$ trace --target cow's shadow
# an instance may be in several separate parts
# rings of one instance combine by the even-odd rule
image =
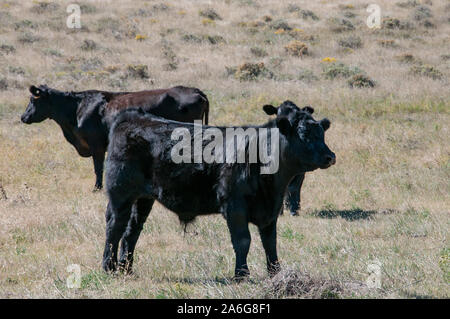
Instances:
[[[340,217],[348,221],[362,220],[363,219],[369,220],[373,218],[377,211],[373,210],[365,210],[357,208],[356,209],[340,210],[329,210],[331,209],[318,210],[311,213],[312,216],[323,218],[331,219],[335,218]]]

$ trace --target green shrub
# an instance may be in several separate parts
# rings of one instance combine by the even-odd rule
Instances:
[[[273,21],[269,26],[271,29],[288,31],[292,30],[292,26],[291,28],[288,23],[281,19],[280,19]]]
[[[398,62],[405,63],[413,63],[417,61],[415,57],[411,54],[409,53],[405,53],[403,54],[402,54],[395,56],[395,58]]]
[[[202,38],[196,35],[192,34],[186,34],[181,37],[181,38],[183,41],[193,43],[200,43],[204,40]]]
[[[410,73],[411,73],[418,76],[424,76],[432,78],[434,80],[438,80],[443,78],[443,74],[437,69],[433,66],[425,64],[421,64],[419,65],[415,65],[410,68]]]
[[[401,21],[399,19],[395,18],[384,18],[382,22],[382,27],[388,29],[410,30],[413,29],[413,25],[409,22]]]
[[[417,21],[422,21],[428,18],[431,18],[432,16],[431,9],[428,7],[423,5],[419,5],[421,6],[416,7],[413,13],[412,18]]]
[[[44,14],[49,12],[50,11],[54,11],[60,8],[60,5],[56,3],[52,2],[35,2],[30,11],[37,14]]]
[[[378,45],[385,48],[394,48],[398,46],[395,42],[395,40],[389,39],[380,39],[378,40],[377,41]]]
[[[348,85],[349,83],[350,87],[363,88],[371,88],[375,86],[375,82],[367,76],[363,74],[357,74],[353,76],[348,80]]]
[[[311,19],[315,21],[319,20],[319,18],[313,11],[309,10],[300,10],[299,15],[299,17],[305,20]]]
[[[360,74],[364,73],[363,72],[362,70],[355,66],[348,66],[341,62],[332,62],[334,63],[329,63],[324,65],[323,68],[323,74],[326,79],[333,79],[341,77],[342,78],[348,78],[355,75]]]
[[[1,44],[0,47],[0,52],[6,53],[7,54],[14,53],[16,50],[14,46],[6,44]]]
[[[202,17],[213,20],[222,20],[222,19],[219,15],[215,10],[211,8],[206,8],[208,9],[201,10],[199,11],[199,15]]]
[[[355,29],[355,28],[351,21],[347,20],[348,19],[334,18],[330,18],[328,21],[329,26],[331,30],[332,31],[336,33],[344,32],[347,31],[351,31]]]
[[[264,49],[257,47],[254,47],[250,48],[250,51],[254,56],[259,57],[264,57],[268,55],[266,51]]]
[[[403,8],[411,8],[419,5],[419,2],[416,0],[407,0],[409,1],[401,2],[397,2],[396,5]]]
[[[318,79],[318,78],[311,70],[307,69],[300,69],[297,74],[297,79],[300,81],[309,83],[310,82],[317,81]]]
[[[1,77],[0,78],[0,91],[4,91],[8,89],[8,83],[6,79]]]
[[[357,48],[361,48],[362,46],[362,41],[360,37],[356,36],[347,36],[349,37],[341,38],[338,42],[339,46],[346,48],[356,49]]]
[[[97,44],[94,40],[86,39],[85,39],[80,47],[83,51],[92,51],[97,49]]]
[[[261,77],[272,78],[273,78],[273,73],[265,67],[264,63],[260,62],[262,63],[245,63],[237,67],[235,72],[234,75],[235,78],[240,80],[241,81],[254,81]]]
[[[150,78],[148,71],[148,67],[147,65],[139,64],[137,65],[128,65],[127,68],[127,75],[133,78],[140,79],[146,79]]]
[[[32,43],[40,41],[42,38],[38,36],[28,32],[25,32],[18,37],[18,41],[23,44],[32,44]]]

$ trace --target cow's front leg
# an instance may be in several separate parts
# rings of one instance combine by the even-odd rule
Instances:
[[[235,278],[236,280],[240,280],[249,275],[249,271],[247,263],[247,257],[250,245],[251,240],[250,231],[249,233],[247,214],[239,212],[229,212],[227,215],[227,222],[231,237],[232,244],[236,255]]]
[[[305,175],[303,172],[302,174],[295,176],[289,184],[287,190],[287,195],[286,202],[292,216],[297,216],[300,209],[300,197],[301,187],[304,180]]]
[[[276,224],[277,220],[276,219],[268,225],[264,227],[258,227],[263,246],[266,254],[267,268],[270,276],[272,276],[279,272],[280,266],[277,255],[276,242]]]
[[[103,171],[105,155],[105,151],[102,147],[101,149],[94,149],[92,152],[95,173],[96,175],[96,182],[94,188],[94,192],[98,191],[102,189]]]

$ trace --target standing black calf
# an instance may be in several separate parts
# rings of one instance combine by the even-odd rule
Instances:
[[[192,122],[204,119],[208,125],[209,102],[205,94],[198,89],[179,86],[166,89],[150,90],[135,92],[112,92],[92,90],[77,92],[66,92],[55,90],[44,85],[38,87],[30,86],[31,97],[27,108],[21,117],[22,122],[29,124],[41,122],[48,118],[54,120],[60,126],[67,141],[73,145],[81,157],[93,157],[94,168],[96,176],[95,191],[102,188],[103,172],[103,164],[108,142],[108,135],[112,120],[119,110],[139,106],[145,111],[156,115],[183,122]]]
[[[226,133],[232,128],[199,126],[162,119],[136,110],[127,110],[117,117],[110,132],[106,170],[106,188],[109,199],[106,215],[106,239],[102,265],[105,271],[114,271],[119,266],[120,271],[131,271],[135,246],[144,224],[155,200],[176,213],[183,223],[191,222],[196,216],[221,213],[226,219],[236,257],[235,277],[248,276],[247,256],[251,241],[248,223],[254,223],[258,228],[266,255],[268,272],[274,274],[279,268],[276,246],[276,225],[287,185],[298,174],[320,168],[327,168],[335,163],[335,154],[325,145],[324,132],[331,123],[327,120],[315,121],[309,113],[299,110],[290,115],[291,119],[281,116],[261,126],[235,128],[249,133],[236,148],[238,156],[242,150],[245,155],[245,162],[233,163],[219,161],[228,155],[229,149],[215,149],[216,161],[192,161],[190,147],[187,161],[175,163],[173,150],[180,142],[172,140],[174,130],[183,130],[188,137],[188,142],[195,145],[199,130],[203,134],[212,129],[224,138],[218,145],[224,145],[232,139],[233,143],[236,136]],[[265,161],[251,161],[251,146],[254,141],[261,149],[278,141],[278,148],[270,146],[271,152],[279,149],[279,156],[272,159],[278,160],[278,170],[272,174],[261,174]],[[201,144],[204,149],[213,141],[203,139]],[[117,256],[118,244],[122,240],[119,262]],[[271,134],[264,133],[264,129],[271,129]],[[251,129],[258,131],[251,137]]]
[[[302,172],[294,177],[288,186],[285,199],[291,215],[293,216],[297,216],[300,209],[300,197],[301,189],[305,176],[305,172]],[[279,107],[275,107],[271,105],[264,105],[263,108],[267,115],[271,115],[284,116],[288,118],[291,123],[295,120],[295,114],[300,111],[300,110],[293,102],[289,101],[284,101]],[[314,109],[309,106],[304,106],[301,110],[310,114],[314,114]],[[284,212],[281,210],[281,214]]]

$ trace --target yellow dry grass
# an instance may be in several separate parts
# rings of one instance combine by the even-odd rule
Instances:
[[[281,216],[278,226],[278,249],[282,265],[325,279],[366,282],[368,265],[377,260],[382,264],[382,289],[361,293],[365,296],[382,298],[449,297],[450,156],[449,131],[450,117],[449,60],[441,57],[450,54],[449,1],[435,0],[431,6],[433,29],[416,24],[414,30],[370,30],[365,24],[367,14],[365,1],[303,1],[300,8],[313,11],[320,20],[303,19],[295,10],[287,10],[291,1],[261,0],[187,1],[82,1],[82,30],[70,30],[65,26],[66,4],[58,1],[56,7],[41,5],[39,1],[1,1],[0,6],[0,79],[8,86],[0,91],[0,297],[149,298],[209,297],[214,298],[265,297],[270,283],[265,272],[265,258],[256,228],[250,227],[253,240],[249,256],[250,280],[240,284],[229,282],[234,266],[234,255],[225,222],[221,216],[200,217],[184,234],[175,215],[158,204],[154,206],[137,246],[134,276],[107,276],[100,267],[104,241],[104,215],[107,199],[104,193],[91,193],[94,177],[91,159],[82,159],[64,139],[58,126],[52,121],[26,126],[19,121],[28,101],[28,85],[45,83],[61,90],[105,89],[110,90],[138,90],[180,85],[199,87],[206,92],[211,102],[210,123],[220,125],[229,124],[262,123],[268,119],[261,109],[262,105],[290,99],[300,105],[313,105],[319,118],[327,116],[333,123],[326,137],[328,145],[337,155],[337,166],[307,174],[302,191],[302,209],[299,217]],[[377,83],[370,89],[350,89],[345,78],[325,79],[321,72],[327,57],[361,69]],[[342,16],[345,11],[352,11],[356,17],[348,18],[356,28],[344,34],[360,36],[362,48],[344,50],[337,44],[342,35],[331,31],[327,19]],[[275,76],[243,82],[227,74],[226,68],[261,61]],[[411,64],[399,62],[396,56],[412,53],[414,62],[432,65],[444,75],[440,80],[410,73]],[[414,23],[413,8],[401,8],[391,1],[378,1],[383,15]],[[68,289],[65,283],[69,264],[80,264],[82,276],[82,289]],[[284,47],[295,39],[307,43],[309,54],[300,59],[286,53]],[[126,77],[130,65],[148,65],[149,78]],[[302,32],[278,32],[269,25],[280,19]],[[199,11],[211,7],[222,18],[205,22]],[[396,47],[382,47],[376,41],[380,39],[395,40]],[[263,48],[267,56],[255,58],[250,51],[254,47]],[[225,41],[210,40],[221,35]],[[82,44],[91,39],[96,45]],[[7,45],[16,50],[8,53]]]

